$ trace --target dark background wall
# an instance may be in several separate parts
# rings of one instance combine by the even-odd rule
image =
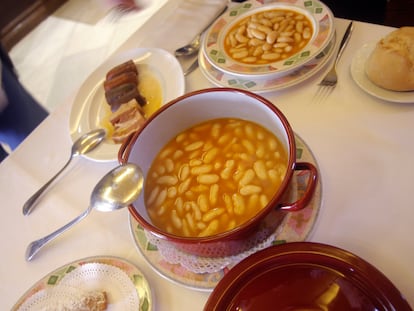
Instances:
[[[414,26],[414,0],[321,0],[331,8],[335,16],[344,18],[397,27],[406,26]],[[31,30],[43,20],[68,0],[0,0],[0,40],[5,49],[9,50],[22,38]]]
[[[51,14],[67,0],[1,0],[0,5],[0,40],[5,49],[8,50],[37,25]]]

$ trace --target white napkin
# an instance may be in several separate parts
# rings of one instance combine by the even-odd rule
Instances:
[[[225,7],[228,2],[227,0],[189,0],[177,2],[169,0],[165,6],[166,9],[160,11],[130,38],[125,45],[119,49],[122,50],[138,47],[155,47],[162,48],[172,53],[177,48],[188,43],[213,20],[218,13]],[[163,20],[164,24],[160,25],[158,20]]]
[[[189,0],[183,2],[181,6],[176,10],[177,27],[179,27],[181,37],[187,37],[185,43],[192,39],[195,35],[202,31],[216,16],[224,7],[227,3],[227,1],[219,0]]]

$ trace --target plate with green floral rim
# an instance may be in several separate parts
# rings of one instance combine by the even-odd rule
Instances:
[[[316,0],[285,0],[268,2],[264,5],[262,0],[250,0],[232,8],[220,17],[209,29],[203,39],[202,48],[204,55],[214,67],[223,72],[241,77],[252,76],[258,77],[281,76],[305,64],[313,59],[317,55],[322,52],[332,39],[335,33],[334,16],[329,8],[321,2]],[[223,47],[224,37],[228,29],[232,27],[233,23],[256,12],[260,12],[268,8],[273,9],[279,8],[285,10],[289,9],[302,11],[313,21],[314,29],[312,38],[304,48],[286,59],[278,60],[272,63],[264,64],[249,64],[238,62],[227,55]]]
[[[138,311],[149,311],[153,310],[153,302],[151,289],[147,280],[140,270],[136,266],[122,258],[109,256],[97,256],[95,257],[89,257],[74,261],[58,268],[41,279],[32,286],[18,301],[13,307],[11,311],[16,311],[25,301],[40,291],[52,287],[57,286],[64,277],[77,268],[85,264],[92,263],[97,263],[110,265],[118,268],[127,274],[134,286],[137,292],[140,307]]]
[[[212,83],[219,86],[237,88],[259,93],[271,92],[273,91],[282,90],[300,83],[311,77],[322,69],[325,64],[330,60],[334,50],[336,38],[335,34],[330,43],[326,46],[324,50],[313,59],[304,65],[281,77],[277,77],[255,78],[254,76],[246,77],[239,77],[221,71],[212,65],[205,56],[201,50],[199,54],[199,62],[201,71],[208,80]]]
[[[131,214],[129,214],[129,219],[131,234],[134,242],[138,250],[157,273],[163,277],[175,283],[191,289],[202,291],[212,291],[217,284],[229,270],[239,262],[237,261],[231,262],[220,270],[210,273],[196,273],[189,269],[178,263],[171,263],[164,258],[157,246],[150,242],[148,238],[148,232],[144,230]],[[322,191],[321,178],[318,178],[318,183],[315,190],[314,196],[306,207],[299,211],[291,213],[287,213],[280,225],[275,231],[273,241],[271,245],[303,241],[309,238],[318,216],[322,201]],[[305,172],[295,172],[295,181],[291,183],[293,189],[288,190],[290,199],[297,199],[305,191],[308,181],[308,174]],[[302,139],[297,135],[295,135],[296,140],[297,160],[303,162],[309,162],[317,166],[316,160],[310,149]]]

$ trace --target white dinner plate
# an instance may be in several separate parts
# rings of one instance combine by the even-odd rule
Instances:
[[[414,91],[402,92],[388,90],[380,87],[371,82],[368,78],[365,72],[365,65],[368,58],[375,47],[377,42],[371,42],[363,45],[356,53],[352,61],[350,70],[353,79],[359,87],[361,87],[364,91],[373,96],[384,100],[399,103],[414,103]]]
[[[162,93],[162,105],[184,93],[185,87],[184,77],[181,66],[175,57],[171,54],[164,50],[155,48],[137,48],[115,55],[110,58],[91,74],[83,84],[78,93],[73,104],[69,122],[71,139],[74,141],[83,134],[93,129],[102,127],[102,123],[109,110],[109,107],[106,102],[103,86],[106,74],[113,67],[131,59],[137,64],[139,70],[148,70],[160,82]],[[95,149],[84,156],[96,161],[116,161],[120,144],[116,144],[108,139]]]

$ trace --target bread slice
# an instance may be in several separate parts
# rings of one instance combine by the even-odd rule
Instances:
[[[107,309],[108,305],[107,296],[106,292],[102,291],[94,291],[86,294],[82,299],[80,303],[80,308],[75,310],[80,311],[103,311]]]
[[[92,291],[83,293],[78,297],[69,301],[67,299],[64,301],[59,301],[52,305],[45,307],[44,306],[39,309],[36,308],[36,310],[49,311],[104,311],[108,309],[108,299],[107,295],[105,291]]]

